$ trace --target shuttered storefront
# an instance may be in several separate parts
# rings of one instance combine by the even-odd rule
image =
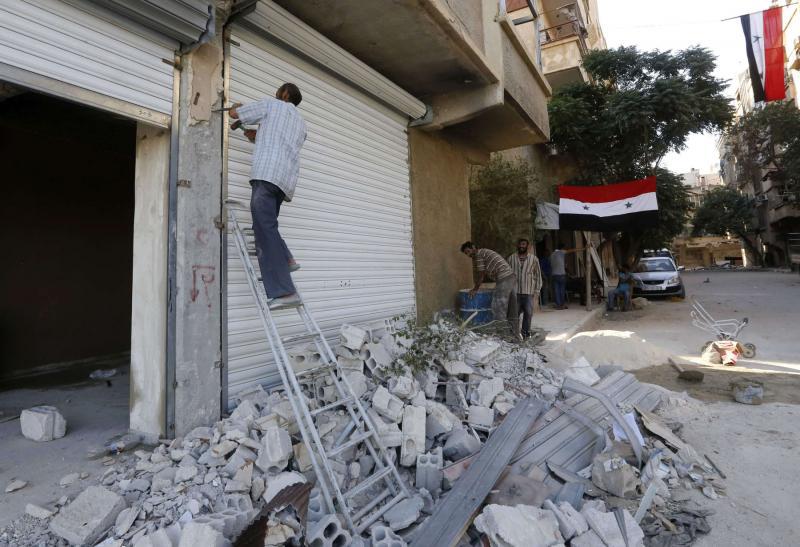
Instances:
[[[0,0],[0,78],[42,92],[59,96],[162,126],[167,126],[172,111],[173,89],[173,67],[164,61],[172,61],[178,42],[130,21],[120,23],[120,16],[99,6],[80,0]]]
[[[332,341],[341,323],[368,324],[413,310],[415,300],[406,118],[345,83],[249,29],[234,27],[230,46],[229,93],[231,102],[249,102],[273,95],[282,82],[298,84],[304,97],[299,109],[307,124],[307,140],[301,154],[300,179],[293,201],[283,206],[280,219],[281,232],[303,269],[292,275],[319,323]],[[244,388],[258,383],[275,384],[281,382],[230,236],[227,250],[226,321],[227,339],[228,393],[232,395]],[[250,203],[249,170],[253,146],[238,131],[229,133],[227,196]],[[302,327],[295,312],[277,313],[283,336],[300,333]]]

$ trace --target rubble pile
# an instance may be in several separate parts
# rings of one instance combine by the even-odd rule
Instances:
[[[566,374],[550,369],[535,348],[465,331],[442,319],[426,328],[409,325],[381,334],[344,324],[335,351],[341,373],[361,402],[412,495],[391,507],[364,532],[364,538],[353,537],[342,515],[328,513],[313,470],[308,446],[303,443],[290,401],[280,389],[270,393],[258,386],[239,394],[231,415],[210,427],[198,427],[184,437],[162,441],[153,448],[106,458],[108,466],[99,483],[89,487],[73,500],[62,499],[52,507],[33,507],[21,520],[0,533],[0,545],[97,545],[120,547],[229,545],[259,529],[259,545],[364,545],[401,547],[415,540],[415,533],[442,501],[496,428],[524,397],[562,405],[561,388]],[[708,532],[705,510],[687,503],[685,493],[696,488],[712,499],[725,491],[713,470],[656,415],[623,408],[628,428],[607,427],[592,463],[564,483],[531,473],[531,477],[512,477],[541,486],[514,489],[513,495],[480,493],[488,503],[469,526],[464,541],[485,539],[491,546],[542,545],[607,546],[667,545],[676,538],[692,540],[697,532]],[[314,344],[287,349],[311,410],[317,410],[314,420],[339,488],[345,491],[373,473],[377,463],[362,444],[335,450],[355,429],[346,411],[331,405],[340,397],[328,374],[314,374],[322,359]],[[569,378],[591,384],[600,378],[584,360],[566,372]],[[380,487],[378,483],[354,496],[354,508],[368,507]],[[639,443],[643,459],[639,462],[631,442]],[[633,428],[638,439],[625,438]]]

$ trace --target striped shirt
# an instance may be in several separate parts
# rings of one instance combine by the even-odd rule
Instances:
[[[266,99],[238,107],[236,110],[242,123],[249,125],[260,124],[256,135],[250,179],[268,181],[279,187],[284,192],[286,201],[291,201],[296,187],[299,175],[299,154],[306,138],[306,125],[296,107],[291,103],[272,98]]]
[[[478,272],[485,272],[488,276],[497,281],[507,278],[514,274],[511,268],[505,260],[497,253],[489,249],[481,248],[476,251],[475,258],[475,264]]]
[[[524,256],[524,260],[520,257],[518,253],[514,253],[508,257],[508,263],[517,277],[517,294],[532,295],[536,295],[540,292],[542,285],[542,277],[540,265],[536,256],[532,252]]]

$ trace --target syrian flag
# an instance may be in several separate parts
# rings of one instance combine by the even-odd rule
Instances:
[[[656,195],[656,179],[654,175],[646,178],[632,181],[601,186],[574,186],[562,185],[558,187],[560,199],[559,208],[559,224],[561,229],[570,230],[585,230],[602,232],[636,230],[657,226],[658,220],[658,207]]]
[[[785,98],[784,72],[784,55],[782,31],[782,7],[775,7],[764,11],[745,15],[740,18],[746,41],[750,77],[752,84],[755,102],[781,100]]]

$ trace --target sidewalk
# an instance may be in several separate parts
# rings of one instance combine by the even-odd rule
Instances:
[[[565,310],[559,310],[549,307],[534,312],[532,322],[533,326],[544,329],[548,332],[545,344],[552,349],[563,343],[576,333],[590,328],[602,315],[604,307],[597,304],[592,311],[586,311],[584,306],[575,304]]]

